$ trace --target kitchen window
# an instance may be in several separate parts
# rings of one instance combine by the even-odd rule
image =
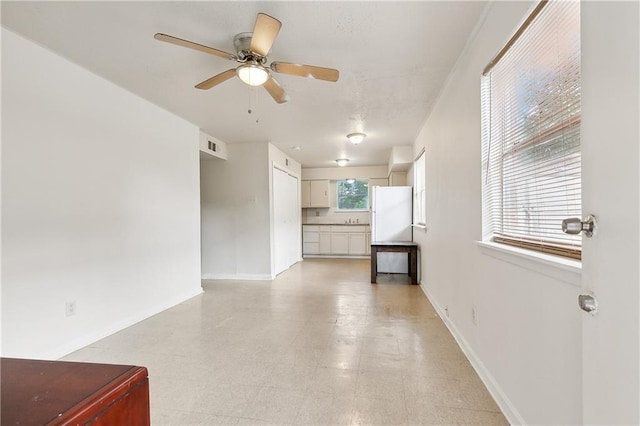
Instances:
[[[581,216],[581,165],[580,146],[581,94],[580,67],[580,2],[544,1],[536,6],[532,13],[507,44],[485,68],[481,82],[482,135],[483,236],[485,240],[577,259],[581,259],[581,236],[561,233],[561,221],[568,217]]]
[[[347,179],[345,180],[340,180],[336,182],[337,196],[337,210],[369,210],[369,181],[365,179]]]

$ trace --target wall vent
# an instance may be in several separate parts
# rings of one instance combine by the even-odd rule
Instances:
[[[212,142],[213,141],[208,141],[208,149],[212,151],[216,152],[216,143]]]

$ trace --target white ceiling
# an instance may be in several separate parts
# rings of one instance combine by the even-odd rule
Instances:
[[[441,87],[470,35],[486,4],[478,1],[366,2],[339,1],[261,2],[234,1],[226,2],[14,2],[2,1],[2,26],[29,38],[103,77],[199,126],[204,131],[230,144],[248,142],[271,142],[306,167],[333,167],[337,158],[348,157],[350,167],[387,164],[391,146],[411,144],[424,121]],[[235,67],[235,62],[155,40],[153,34],[162,32],[234,53],[233,35],[251,30],[258,12],[264,12],[279,19],[283,25],[269,56],[269,60],[308,64],[340,69],[340,79],[335,83],[273,73],[290,97],[289,103],[277,105],[263,88],[250,88],[235,78],[207,91],[195,89],[194,85],[222,71]],[[369,136],[361,145],[353,146],[346,141],[346,133],[363,131]]]

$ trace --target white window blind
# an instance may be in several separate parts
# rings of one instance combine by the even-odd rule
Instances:
[[[414,163],[414,224],[421,225],[426,225],[426,188],[425,152],[423,150]]]
[[[550,253],[580,259],[581,255],[581,236],[561,233],[561,221],[568,217],[581,216],[580,99],[580,6],[578,1],[550,1],[540,3],[506,46],[486,68],[482,78],[481,98],[482,104],[482,172],[483,196],[483,234],[485,239]]]

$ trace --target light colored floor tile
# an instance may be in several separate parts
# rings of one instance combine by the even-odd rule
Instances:
[[[316,371],[309,388],[309,393],[324,393],[329,394],[343,398],[354,397],[358,374],[357,370],[351,370],[336,368],[325,368],[319,367]]]
[[[304,393],[293,390],[283,389],[271,387],[263,387],[259,392],[254,401],[247,407],[245,412],[241,417],[269,422],[276,424],[293,424],[301,406],[304,401]]]
[[[204,293],[67,356],[65,360],[147,366],[149,371],[152,424],[157,425],[247,425],[316,424],[327,425],[394,424],[507,424],[505,420],[471,366],[419,287],[405,284],[406,276],[380,276],[376,285],[370,283],[369,261],[348,259],[306,259],[271,281],[212,280],[203,282]]]
[[[499,412],[499,409],[494,401],[480,380],[467,380],[463,381],[445,378],[413,376],[403,378],[403,382],[407,403],[419,400],[426,400],[432,405],[436,406],[467,409]]]
[[[448,407],[441,407],[433,405],[427,400],[413,400],[407,402],[406,406],[408,415],[407,420],[409,424],[416,425],[484,425],[488,426],[497,425],[507,425],[509,424],[501,413],[488,411],[463,409]]]
[[[360,358],[359,371],[380,372],[397,372],[400,376],[404,365],[403,362],[404,358],[403,355],[381,353],[375,354],[363,353]]]
[[[302,392],[306,391],[311,383],[316,371],[316,365],[303,365],[279,364],[272,366],[271,371],[266,381],[268,386],[278,388],[296,390]]]
[[[379,372],[359,371],[357,379],[356,390],[356,396],[359,397],[373,399],[379,399],[400,401],[404,401],[404,392],[402,376],[396,372]]]
[[[324,351],[318,363],[318,367],[325,368],[332,368],[356,370],[358,369],[360,360],[361,353],[359,347],[343,347],[336,349],[328,349]]]
[[[354,410],[351,425],[403,425],[407,424],[409,418],[404,403],[397,403],[393,401],[356,397]]]
[[[396,355],[400,355],[399,347],[397,338],[395,336],[391,337],[362,337],[362,353],[373,355],[388,354]]]
[[[308,392],[301,406],[298,414],[294,422],[297,425],[333,425],[337,426],[344,425],[350,425],[353,416],[354,406],[354,398],[352,393],[350,396],[341,396],[333,393],[315,392]]]
[[[225,425],[232,426],[237,424],[238,419],[233,417],[218,416],[204,413],[179,411],[177,410],[167,410],[169,411],[159,412],[154,415],[151,422],[153,426],[206,426],[212,425],[227,426]]]

